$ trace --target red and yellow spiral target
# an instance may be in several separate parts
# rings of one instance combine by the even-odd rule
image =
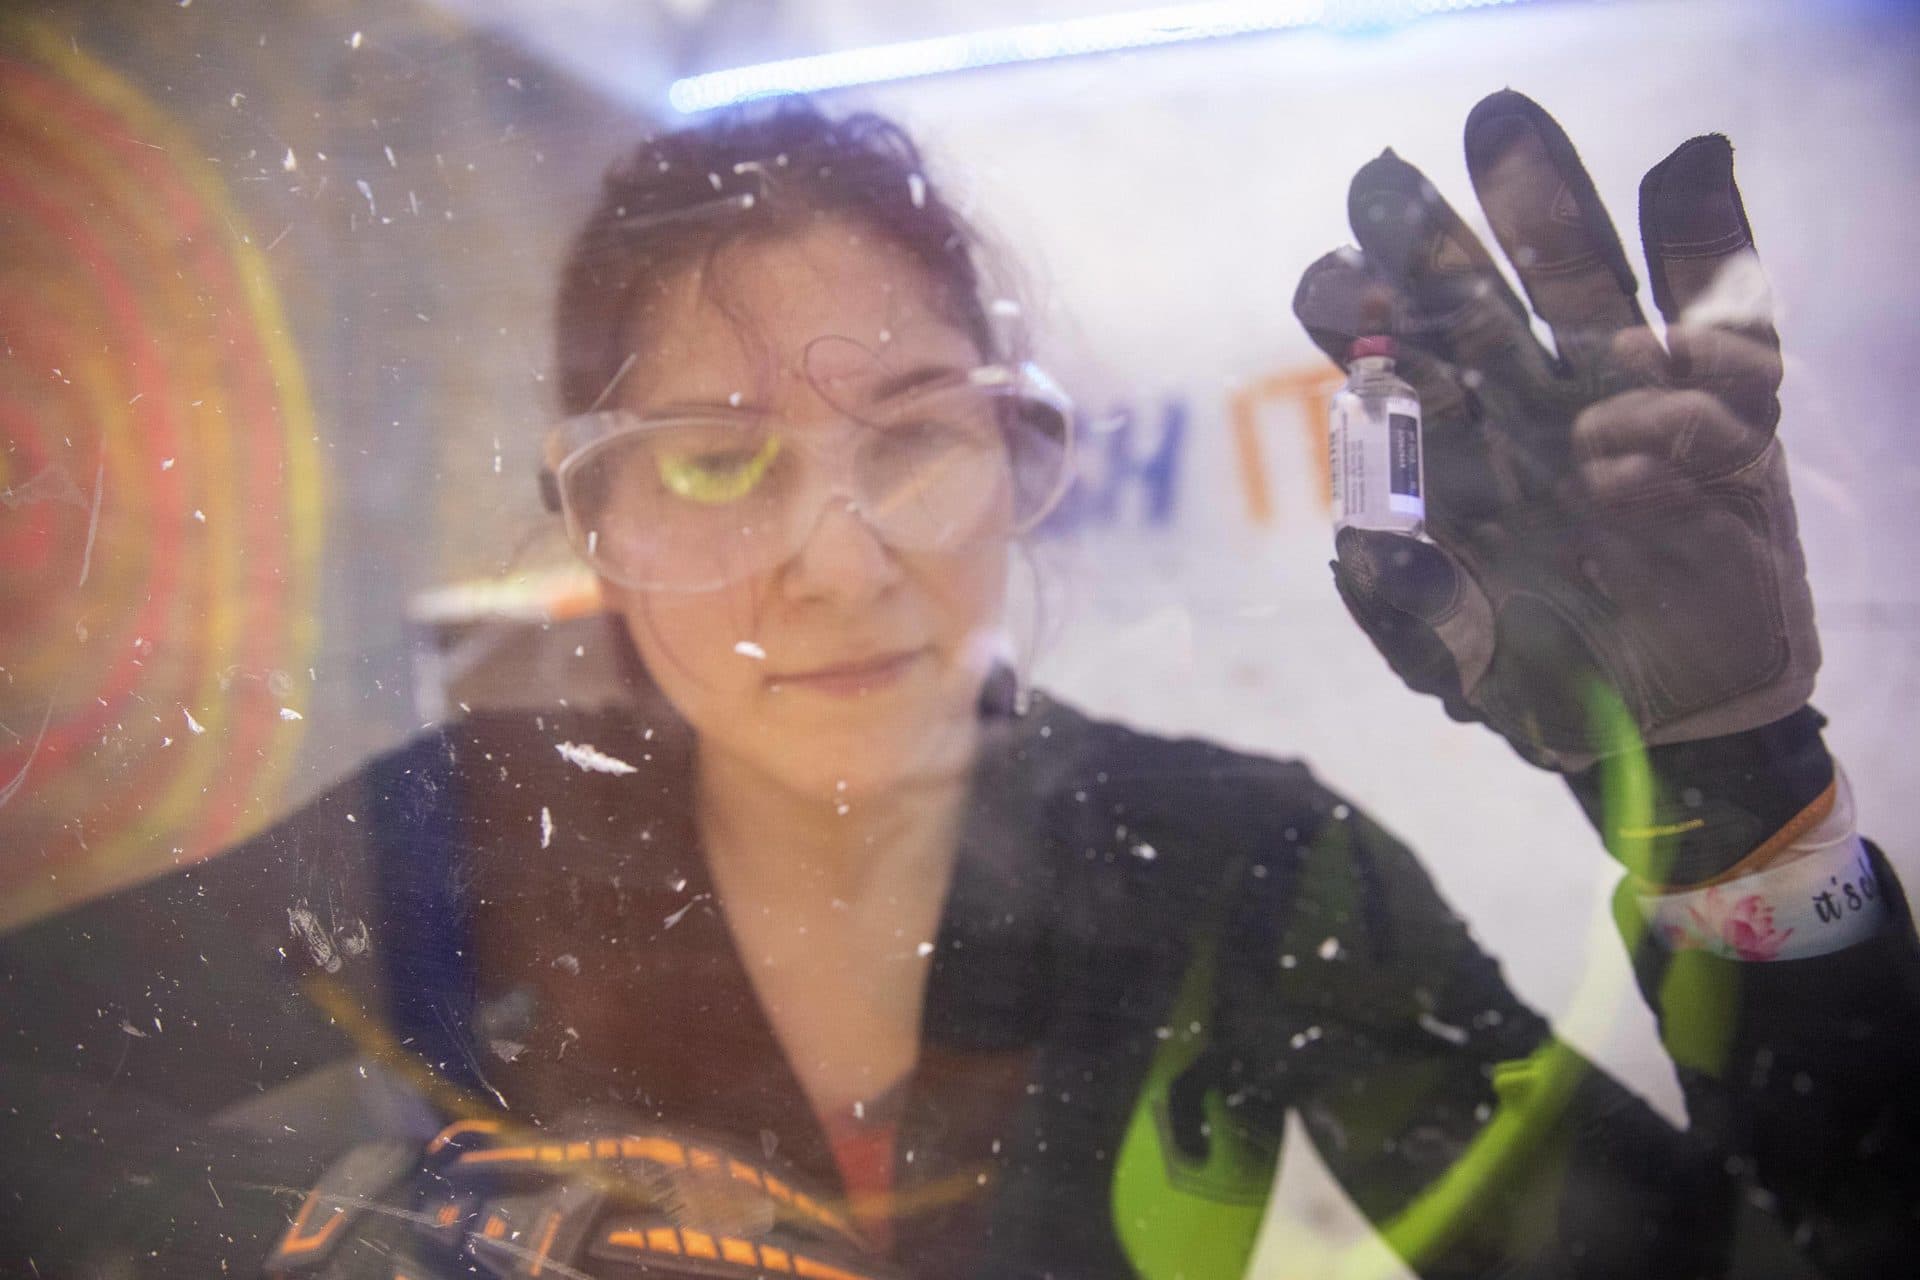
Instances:
[[[300,731],[310,677],[322,477],[305,387],[263,254],[248,238],[201,146],[111,70],[39,27],[0,24],[0,926],[18,921],[216,851],[270,806]]]

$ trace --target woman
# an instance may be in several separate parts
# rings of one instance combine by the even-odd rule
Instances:
[[[1867,1274],[1911,1245],[1915,948],[1890,871],[1872,854],[1855,888],[1876,897],[1835,946],[1774,945],[1772,966],[1669,928],[1716,883],[1820,867],[1854,837],[1794,661],[1730,690],[1652,700],[1618,671],[1685,666],[1687,629],[1635,627],[1633,590],[1615,592],[1619,625],[1564,639],[1525,610],[1585,600],[1500,535],[1403,543],[1344,533],[1336,576],[1358,619],[1408,681],[1568,774],[1651,906],[1623,913],[1642,979],[1681,1067],[1695,1125],[1682,1134],[1562,1047],[1513,995],[1403,847],[1293,765],[1133,733],[1019,692],[995,659],[1008,554],[1066,482],[1070,415],[982,295],[975,242],[893,125],[787,107],[652,139],[612,175],[568,262],[558,308],[563,423],[550,437],[543,488],[601,583],[636,701],[611,713],[472,717],[380,759],[280,827],[207,866],[8,939],[6,982],[66,981],[76,1022],[19,1036],[7,1079],[31,1102],[8,1150],[22,1257],[140,1256],[204,1274],[217,1262],[345,1274],[541,1274],[1236,1275],[1245,1267],[1290,1109],[1361,1208],[1422,1274],[1763,1274],[1803,1263]],[[1581,381],[1588,401],[1529,395],[1510,320],[1478,314],[1486,255],[1423,193],[1429,220],[1356,217],[1366,251],[1315,265],[1298,306],[1335,356],[1366,326],[1397,328],[1430,411],[1433,493],[1489,524],[1497,496],[1575,466],[1592,493],[1648,481],[1645,442],[1673,394],[1693,407],[1693,437],[1730,450],[1749,425],[1735,375],[1767,376],[1746,346],[1685,333],[1724,382],[1710,412],[1683,371]],[[1579,171],[1552,121],[1509,94],[1478,119],[1488,206],[1538,187],[1536,162]],[[1573,361],[1592,332],[1610,332],[1609,369],[1659,360],[1574,269],[1523,277]],[[1577,447],[1459,462],[1460,368],[1476,353],[1480,420],[1563,418]],[[174,1032],[100,1052],[91,1010],[130,1008],[160,987]],[[1616,799],[1634,777],[1706,816],[1667,824]],[[1593,669],[1613,682],[1614,718],[1564,709]],[[1414,253],[1376,228],[1429,226],[1459,254]],[[1358,208],[1418,185],[1371,165]],[[1699,292],[1667,254],[1655,290]],[[1803,642],[1787,572],[1781,646]],[[69,1129],[101,1144],[76,1165],[60,1148]],[[305,1200],[267,1200],[332,1161]]]

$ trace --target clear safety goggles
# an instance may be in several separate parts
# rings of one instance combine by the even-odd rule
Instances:
[[[652,416],[616,409],[567,418],[552,431],[540,486],[548,508],[562,515],[571,546],[596,572],[631,589],[712,590],[783,563],[803,546],[829,502],[845,502],[887,545],[905,551],[940,551],[1005,541],[1033,529],[1056,503],[1070,479],[1073,441],[1071,402],[1037,367],[1021,363],[963,370],[901,393],[846,405],[831,423],[795,427],[763,414],[718,411]]]

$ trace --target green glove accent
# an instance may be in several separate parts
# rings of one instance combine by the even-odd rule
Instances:
[[[1144,1280],[1235,1280],[1244,1275],[1258,1237],[1278,1155],[1243,1138],[1219,1091],[1210,1089],[1202,1103],[1207,1129],[1204,1154],[1187,1154],[1176,1137],[1172,1111],[1173,1084],[1207,1050],[1214,989],[1213,943],[1207,941],[1190,964],[1169,1017],[1170,1035],[1155,1054],[1117,1156],[1110,1192],[1115,1231],[1136,1274]]]

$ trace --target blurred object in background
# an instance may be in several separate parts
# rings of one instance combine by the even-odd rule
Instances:
[[[111,68],[45,28],[13,25],[0,67],[0,214],[6,359],[0,370],[7,444],[0,456],[0,592],[6,679],[0,690],[8,839],[0,874],[0,924],[219,848],[261,815],[284,775],[310,701],[316,578],[324,489],[305,378],[264,253],[241,229],[221,176],[189,132]]]
[[[428,5],[298,3],[258,16],[222,5],[51,4],[0,21],[0,659],[0,927],[214,853],[412,727],[406,605],[417,588],[504,569],[539,522],[530,465],[546,402],[547,292],[573,207],[589,197],[615,137],[632,136],[640,122],[528,55]]]
[[[611,620],[602,613],[596,580],[577,570],[514,576],[507,580],[482,580],[431,590],[416,597],[411,606],[414,708],[423,722],[450,719],[478,711],[534,711],[562,706],[583,712],[626,703],[632,698],[622,676]]]

